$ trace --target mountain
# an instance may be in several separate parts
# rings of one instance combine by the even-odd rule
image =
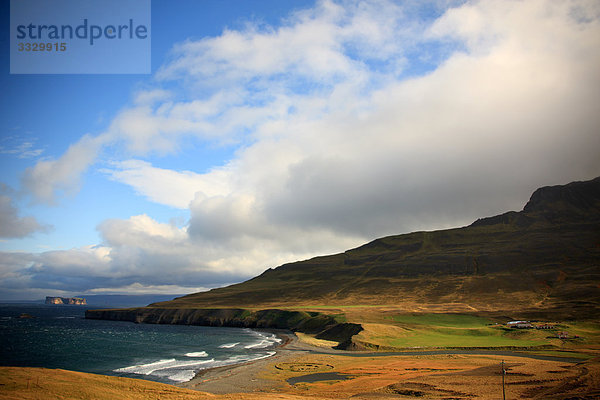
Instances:
[[[568,317],[590,317],[600,315],[600,177],[589,181],[540,188],[534,192],[522,211],[479,219],[469,226],[453,229],[405,234],[381,238],[346,252],[283,265],[242,283],[181,297],[168,302],[156,303],[150,306],[165,308],[264,308],[369,305],[394,305],[407,311],[436,312],[508,312],[518,309],[531,315],[547,312]]]

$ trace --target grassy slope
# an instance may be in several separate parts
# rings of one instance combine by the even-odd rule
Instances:
[[[379,239],[365,246],[336,255],[321,257],[282,266],[241,284],[187,296],[160,305],[171,307],[254,307],[259,308],[289,306],[404,304],[407,310],[446,305],[445,311],[492,310],[531,307],[590,308],[588,304],[579,300],[597,299],[599,290],[596,283],[600,278],[597,266],[600,253],[597,225],[580,224],[559,230],[549,227],[532,228],[523,233],[510,227],[471,227],[435,232],[422,232]]]

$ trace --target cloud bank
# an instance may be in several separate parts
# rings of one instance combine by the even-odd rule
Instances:
[[[374,237],[411,231],[465,225],[476,218],[522,207],[535,187],[596,177],[600,171],[600,134],[600,8],[595,0],[562,2],[534,0],[494,2],[470,1],[423,16],[417,6],[404,6],[388,1],[319,1],[314,8],[293,13],[277,27],[249,24],[242,30],[226,30],[219,36],[181,42],[155,76],[155,86],[136,94],[134,102],[115,117],[108,131],[96,137],[85,136],[58,160],[42,161],[25,173],[24,184],[39,201],[54,202],[59,191],[75,190],[80,174],[94,164],[107,143],[124,149],[128,157],[101,168],[108,178],[133,187],[139,195],[161,204],[190,211],[191,218],[185,228],[162,224],[145,215],[103,222],[98,228],[105,242],[92,248],[20,256],[22,268],[11,272],[37,288],[54,281],[57,289],[101,290],[112,287],[155,287],[162,284],[194,289],[238,281],[285,262],[352,247]],[[151,164],[144,157],[187,151],[181,145],[189,137],[206,144],[235,146],[237,150],[231,161],[205,172],[168,170]]]

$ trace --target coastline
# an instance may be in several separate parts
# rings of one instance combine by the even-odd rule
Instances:
[[[443,397],[483,399],[498,398],[500,364],[506,368],[507,392],[511,398],[576,398],[590,398],[600,393],[600,358],[572,363],[565,360],[542,360],[521,354],[461,353],[432,354],[352,352],[328,348],[326,343],[312,342],[302,335],[283,330],[261,329],[280,338],[282,342],[269,348],[276,353],[266,358],[201,370],[190,381],[176,384],[165,384],[144,380],[51,369],[0,367],[0,384],[11,393],[0,393],[0,398],[21,399],[59,398],[70,399],[92,398],[101,399],[127,398],[133,400],[155,398],[170,400],[206,400],[210,399],[263,400],[312,398],[317,399],[331,399],[404,398],[403,394],[425,398],[439,398]]]
[[[312,352],[328,352],[328,350],[300,342],[298,338],[291,330],[261,329],[259,331],[272,333],[283,341],[274,349],[276,353],[270,357],[229,365],[200,370],[190,381],[179,383],[173,386],[214,394],[230,394],[234,393],[267,392],[280,389],[286,385],[282,382],[266,379],[259,376],[267,367],[275,363],[285,362],[300,355]],[[343,354],[344,352],[331,349],[331,353]]]

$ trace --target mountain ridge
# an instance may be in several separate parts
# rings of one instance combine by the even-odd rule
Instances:
[[[380,238],[345,252],[281,265],[243,283],[185,296],[166,302],[152,304],[153,307],[182,308],[249,307],[254,308],[365,304],[387,304],[404,305],[407,311],[439,311],[450,312],[508,310],[516,308],[531,311],[552,310],[575,315],[596,315],[600,297],[600,287],[594,283],[600,281],[600,177],[591,180],[538,188],[521,211],[512,211],[492,217],[481,218],[466,227],[434,231],[423,231]]]

